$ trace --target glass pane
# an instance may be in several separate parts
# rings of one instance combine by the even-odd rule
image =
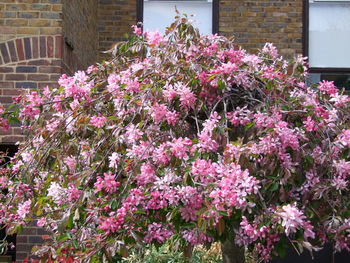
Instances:
[[[153,30],[157,30],[160,32],[164,32],[166,27],[170,25],[174,20],[175,15],[176,17],[175,6],[179,11],[181,13],[185,13],[188,15],[196,15],[192,18],[195,22],[194,25],[199,28],[202,35],[207,35],[212,33],[212,3],[204,1],[161,1],[144,1],[144,29],[147,31]]]
[[[325,3],[327,2],[310,3],[309,22],[309,61],[311,67],[317,67],[350,68],[350,8],[350,3]]]
[[[343,89],[344,88],[349,91],[350,89],[350,75],[340,74],[322,74],[321,76],[321,80],[335,81],[334,82],[334,83],[339,89]]]
[[[307,79],[307,84],[309,85],[316,84],[323,80],[334,81],[334,83],[339,89],[343,89],[343,88],[348,91],[350,91],[350,74],[345,74],[325,73],[310,73]]]

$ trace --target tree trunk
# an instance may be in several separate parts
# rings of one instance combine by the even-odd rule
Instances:
[[[245,263],[245,257],[244,248],[239,247],[231,240],[225,240],[227,241],[221,243],[222,255],[223,259],[223,263]]]
[[[193,246],[189,244],[185,246],[184,251],[184,259],[186,263],[188,263],[192,262]]]

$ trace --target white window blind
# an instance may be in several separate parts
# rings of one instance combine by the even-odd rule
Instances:
[[[309,59],[310,67],[327,68],[350,68],[350,1],[340,1],[342,0],[332,1],[315,0],[310,1],[309,8]]]
[[[166,27],[170,25],[174,20],[175,15],[176,17],[175,6],[181,14],[184,13],[188,15],[196,15],[192,18],[189,18],[195,21],[194,25],[199,28],[201,34],[207,35],[212,33],[212,1],[203,0],[191,1],[181,0],[176,1],[148,0],[149,1],[144,0],[144,12],[143,16],[144,30],[148,31],[152,31],[157,30],[160,32],[164,32]]]

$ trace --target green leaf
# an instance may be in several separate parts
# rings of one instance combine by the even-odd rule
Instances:
[[[226,89],[226,85],[223,81],[219,80],[218,83],[218,88],[222,90],[225,90]]]
[[[273,183],[270,189],[270,191],[274,192],[275,191],[279,189],[279,184],[280,183],[276,182],[274,183]]]

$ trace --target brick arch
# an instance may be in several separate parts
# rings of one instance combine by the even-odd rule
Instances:
[[[63,55],[63,38],[60,34],[55,36],[37,36],[18,38],[9,40],[0,44],[0,66],[3,66],[7,64],[18,63],[24,61],[42,59],[62,59]]]

